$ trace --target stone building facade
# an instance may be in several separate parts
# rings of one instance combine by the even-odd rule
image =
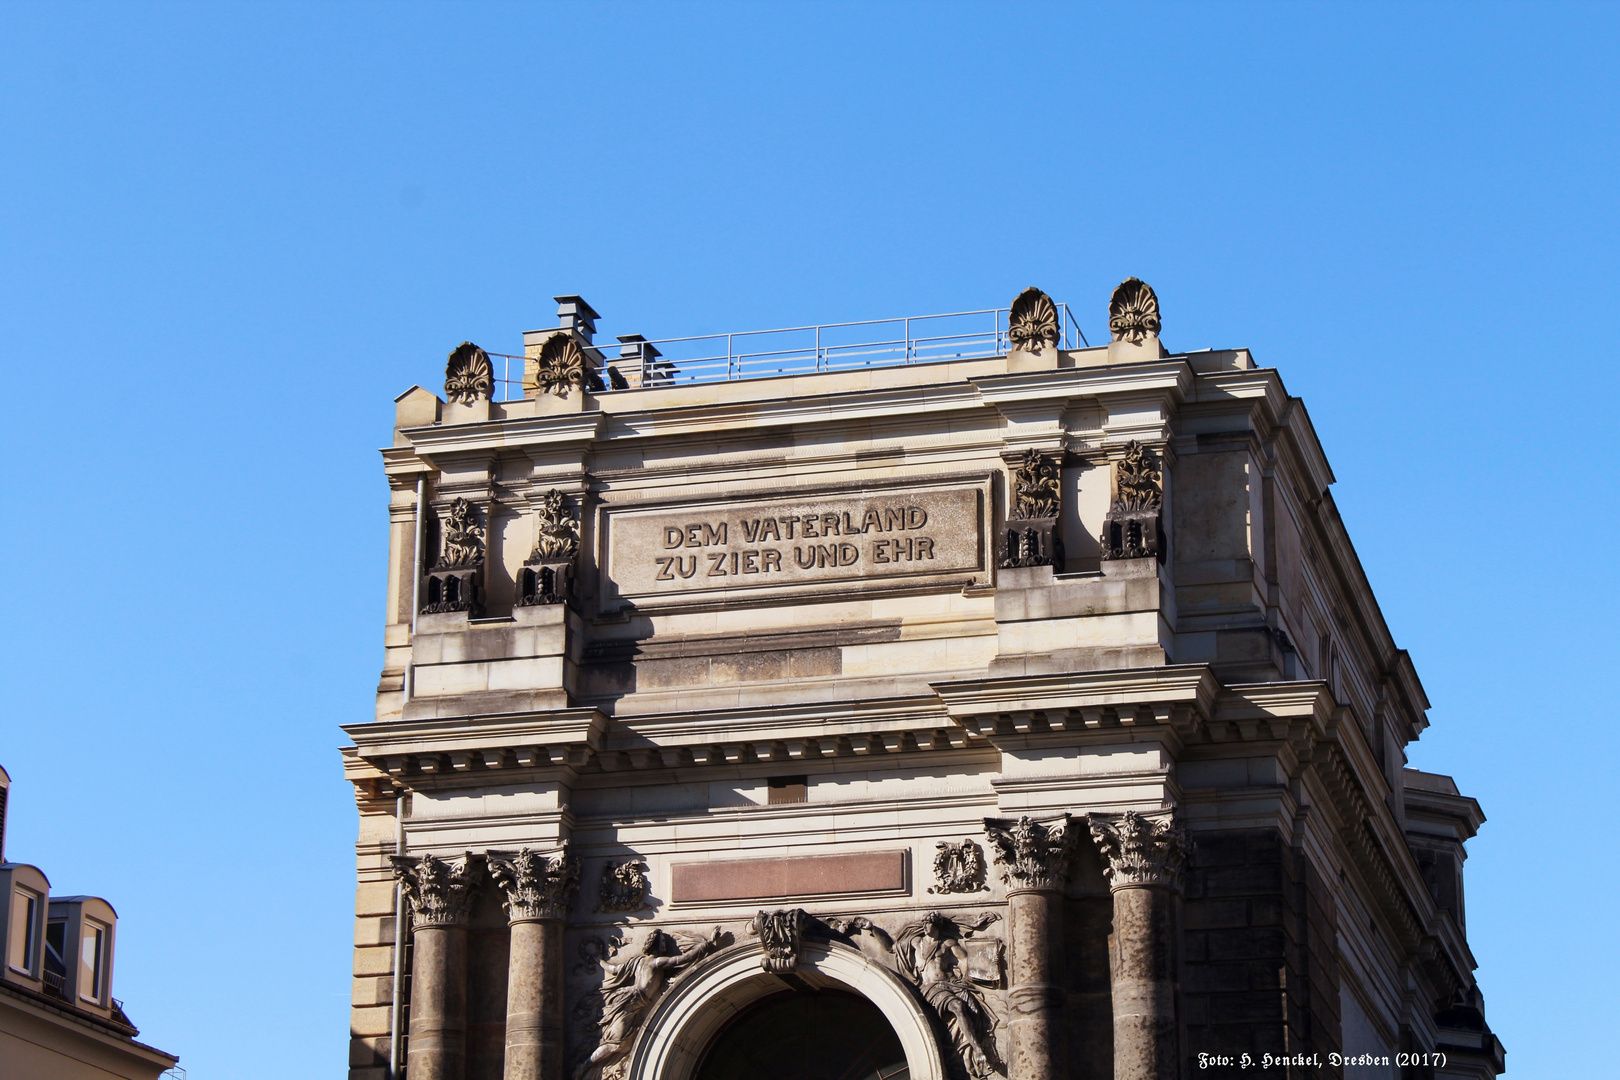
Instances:
[[[385,659],[374,721],[345,727],[360,820],[350,1075],[355,1080],[726,1080],[745,1077],[1154,1078],[1199,1075],[1493,1077],[1502,1071],[1464,934],[1463,848],[1484,817],[1448,778],[1404,768],[1404,749],[1427,725],[1423,685],[1386,625],[1328,490],[1334,479],[1303,404],[1244,349],[1170,353],[1161,345],[1158,297],[1133,278],[1110,297],[1110,343],[1069,347],[1066,309],[1032,288],[996,315],[993,336],[942,359],[911,338],[894,364],[843,365],[822,342],[779,374],[750,377],[728,346],[724,376],[705,380],[632,334],[613,352],[594,341],[597,315],[580,297],[560,297],[559,327],[525,335],[521,395],[498,392],[497,358],[468,343],[451,353],[443,398],[417,387],[398,398],[394,444],[382,452],[391,494]]]

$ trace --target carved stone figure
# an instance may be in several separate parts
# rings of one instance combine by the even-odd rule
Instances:
[[[917,986],[924,999],[942,1020],[965,1072],[976,1080],[982,1080],[1004,1070],[996,1050],[994,1035],[996,1020],[973,976],[969,950],[963,942],[1001,916],[983,913],[976,921],[963,927],[942,912],[930,911],[920,920],[904,926],[896,936],[894,950],[899,971]],[[999,984],[999,970],[994,977]]]
[[[490,359],[486,352],[471,342],[464,341],[449,353],[444,388],[447,401],[471,405],[480,398],[490,399],[493,389],[493,373]]]
[[[986,833],[996,853],[996,862],[1004,882],[1012,889],[1059,889],[1066,877],[1073,839],[1066,814],[1058,821],[1045,826],[1024,815],[1015,821],[985,818]]]
[[[1109,326],[1113,340],[1140,344],[1149,336],[1158,337],[1161,327],[1159,304],[1152,287],[1132,276],[1127,279],[1114,290],[1109,303]]]
[[[749,931],[760,938],[764,953],[761,964],[764,970],[776,973],[792,972],[796,969],[809,916],[800,908],[769,911],[760,910],[750,924]]]
[[[472,852],[468,852],[455,860],[447,862],[431,854],[419,856],[391,855],[390,859],[396,879],[400,881],[411,908],[413,929],[433,925],[465,924],[472,899],[471,889],[478,881],[481,868]]]
[[[1053,460],[1031,447],[1019,460],[1013,475],[1015,499],[1011,516],[1019,519],[1054,517],[1058,515],[1060,503],[1059,471]]]
[[[1139,442],[1133,439],[1126,446],[1124,455],[1116,466],[1116,493],[1105,521],[1100,543],[1103,559],[1141,558],[1161,555],[1160,516],[1163,502],[1161,469],[1157,457]]]
[[[575,390],[602,391],[603,385],[578,342],[568,332],[560,331],[553,334],[542,343],[537,363],[536,388],[541,391],[553,393],[560,397],[566,397]]]
[[[440,558],[435,568],[456,568],[476,565],[482,560],[484,537],[483,530],[476,522],[472,505],[467,499],[458,497],[453,500],[444,528],[442,551]]]
[[[964,839],[961,843],[937,842],[934,863],[936,885],[929,888],[928,892],[937,894],[978,892],[987,890],[986,879],[987,868],[982,847],[970,839]]]
[[[1013,302],[1009,314],[1009,339],[1014,347],[1032,353],[1048,347],[1055,347],[1060,337],[1058,314],[1055,304],[1047,294],[1035,287],[1025,288]]]
[[[585,1080],[592,1076],[602,1076],[628,1052],[630,1043],[647,1011],[663,994],[670,980],[697,963],[721,946],[725,935],[717,925],[708,939],[692,941],[682,950],[668,933],[655,929],[649,933],[638,954],[622,962],[602,962],[605,978],[601,988],[582,1001],[578,1011],[588,1016],[600,1009],[596,1046],[575,1071],[573,1080]]]
[[[604,870],[599,887],[599,901],[595,909],[598,913],[635,911],[647,906],[646,897],[648,882],[646,874],[649,865],[638,859],[631,859],[621,862],[610,862]]]
[[[1173,889],[1178,888],[1183,867],[1191,850],[1191,844],[1182,828],[1168,818],[1148,818],[1131,810],[1117,818],[1098,814],[1089,816],[1090,832],[1104,857],[1104,872],[1114,889],[1136,886],[1161,886]]]
[[[503,903],[511,922],[534,919],[564,920],[579,888],[579,861],[570,853],[568,841],[564,841],[556,857],[548,858],[527,848],[521,850],[509,860],[501,859],[494,851],[486,854],[491,877],[503,894]]]

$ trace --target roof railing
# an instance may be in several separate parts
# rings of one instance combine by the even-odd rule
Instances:
[[[619,337],[619,356],[610,356],[613,345],[593,344],[589,349],[607,385],[610,365],[626,385],[612,384],[605,391],[695,384],[1001,356],[1009,352],[1008,307],[970,311],[658,339],[629,335]],[[523,355],[489,353],[490,359],[504,362],[500,400],[517,400],[523,396]],[[1059,303],[1060,348],[1090,347],[1068,305]],[[513,379],[514,360],[519,378]]]

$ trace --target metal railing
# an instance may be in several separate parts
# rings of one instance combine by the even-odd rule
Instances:
[[[1007,308],[659,339],[595,344],[592,349],[606,384],[608,366],[614,366],[630,383],[630,388],[683,385],[1002,356],[1010,349]],[[499,401],[522,398],[523,355],[488,353],[492,360],[504,362]],[[1089,344],[1067,304],[1059,304],[1060,349]],[[512,377],[515,362],[519,378]]]

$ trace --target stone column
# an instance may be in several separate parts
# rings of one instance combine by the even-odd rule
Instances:
[[[412,1080],[465,1080],[467,924],[471,895],[480,867],[470,852],[448,863],[430,854],[418,857],[391,855],[396,876],[402,883],[412,912],[413,953],[407,1071]]]
[[[487,855],[492,878],[504,895],[503,903],[509,915],[510,939],[504,1067],[504,1080],[563,1080],[563,1033],[564,963],[562,953],[563,922],[579,888],[579,865],[565,841],[557,856],[550,859],[524,848],[508,861],[491,852]]]
[[[996,851],[996,864],[1008,889],[1010,953],[1009,1022],[1011,1041],[1008,1080],[1061,1080],[1066,1077],[1066,1036],[1060,1019],[1065,992],[1056,979],[1063,966],[1062,889],[1072,848],[1068,814],[1046,826],[1023,816],[1016,821],[985,819],[986,833]]]
[[[1121,816],[1092,814],[1089,827],[1102,855],[1113,898],[1113,938],[1111,953],[1114,1042],[1114,1075],[1117,1080],[1173,1080],[1178,1076],[1179,1054],[1175,990],[1176,970],[1174,897],[1180,888],[1182,868],[1190,848],[1185,832],[1167,815],[1149,818],[1128,811]]]

